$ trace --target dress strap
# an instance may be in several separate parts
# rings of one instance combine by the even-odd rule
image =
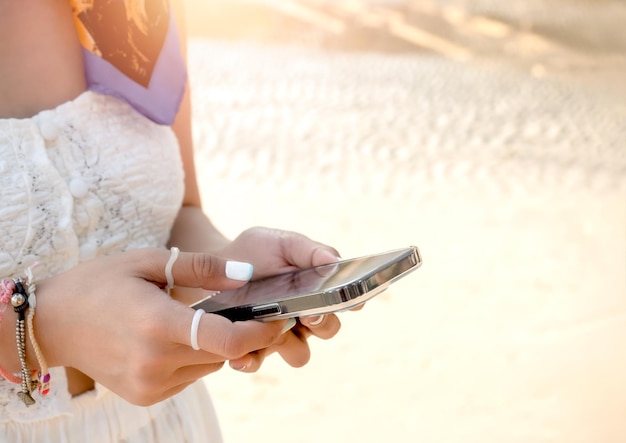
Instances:
[[[167,0],[158,1],[138,0],[70,0],[77,32],[82,46],[86,77],[88,88],[97,92],[118,97],[126,101],[147,117],[160,124],[171,124],[176,116],[185,88],[187,73],[174,16]]]

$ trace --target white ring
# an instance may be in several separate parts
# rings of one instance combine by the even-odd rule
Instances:
[[[198,309],[195,313],[192,321],[190,335],[190,339],[191,347],[195,350],[200,350],[198,343],[198,333],[199,325],[201,317],[206,312],[202,309]]]
[[[179,255],[179,248],[173,246],[170,250],[170,256],[166,264],[165,269],[165,274],[167,285],[166,290],[169,295],[170,291],[174,286],[174,279],[172,273],[172,268]]]

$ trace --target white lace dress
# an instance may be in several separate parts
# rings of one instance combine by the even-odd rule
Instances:
[[[144,247],[164,246],[183,197],[183,171],[176,138],[169,127],[157,125],[118,99],[88,91],[71,101],[27,119],[0,119],[0,278],[16,276],[37,260],[36,274],[41,278],[67,270],[82,261],[114,252]],[[16,396],[19,386],[0,380],[0,442],[173,442],[220,441],[219,431],[210,399],[201,381],[171,399],[150,407],[133,406],[102,387],[75,398],[69,397],[64,368],[53,368],[52,373],[52,391],[47,398],[36,397],[37,403],[27,408]]]

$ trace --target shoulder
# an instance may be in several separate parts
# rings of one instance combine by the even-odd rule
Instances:
[[[25,0],[15,1],[5,0],[0,2],[0,91],[0,117],[29,117],[42,110],[51,108],[75,97],[84,90],[84,80],[81,52],[70,8],[66,2],[55,0]],[[46,81],[41,81],[45,74]]]

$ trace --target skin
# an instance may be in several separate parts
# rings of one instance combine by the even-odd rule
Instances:
[[[312,319],[303,319],[293,330],[280,334],[285,321],[265,323],[251,321],[233,323],[219,316],[208,314],[202,316],[199,328],[200,351],[191,350],[189,332],[194,311],[187,304],[202,297],[201,288],[214,290],[234,288],[246,283],[228,279],[224,272],[226,259],[250,262],[255,266],[253,278],[335,261],[338,253],[333,249],[297,233],[254,227],[231,241],[220,234],[204,213],[196,180],[193,153],[190,94],[187,90],[173,129],[178,138],[186,176],[184,202],[171,232],[170,243],[183,251],[172,270],[177,287],[170,298],[161,289],[165,284],[164,268],[170,253],[163,249],[143,249],[92,260],[61,274],[37,282],[37,312],[35,323],[39,344],[50,366],[67,367],[70,394],[77,395],[91,389],[95,380],[134,404],[149,405],[175,394],[199,378],[218,370],[227,362],[234,368],[246,372],[257,371],[267,355],[277,352],[291,366],[305,365],[310,355],[306,339],[312,335],[328,340],[338,332],[341,324],[335,315],[327,315],[319,325],[311,326]],[[0,118],[27,118],[75,98],[86,89],[81,52],[67,0],[0,0]],[[0,326],[0,365],[19,373],[19,362],[15,355],[14,312],[8,309]],[[29,367],[36,367],[31,346],[28,342]],[[179,2],[173,6],[177,17],[184,17]]]

